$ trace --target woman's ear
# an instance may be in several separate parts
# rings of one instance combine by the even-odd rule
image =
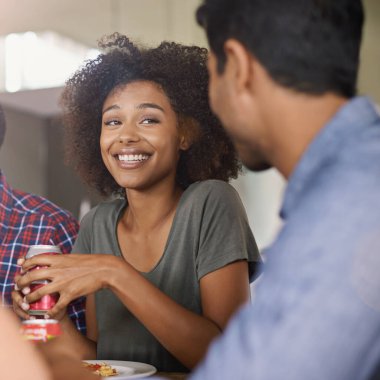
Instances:
[[[186,136],[182,135],[180,137],[180,150],[185,151],[189,149],[191,145],[191,144],[188,140]]]
[[[192,145],[196,141],[197,141],[200,136],[200,127],[198,122],[194,119],[190,117],[184,116],[179,116],[179,127],[180,143],[179,148],[184,151],[188,150]]]

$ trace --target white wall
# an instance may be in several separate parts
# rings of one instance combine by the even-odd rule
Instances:
[[[258,246],[261,249],[269,245],[273,240],[281,225],[281,220],[278,215],[281,205],[285,183],[284,179],[274,168],[268,171],[257,173],[247,172],[232,183],[239,193],[247,212],[248,218]]]

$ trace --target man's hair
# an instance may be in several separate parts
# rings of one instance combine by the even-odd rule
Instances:
[[[4,112],[0,104],[0,147],[1,147],[4,140],[5,133],[6,127],[6,122]]]
[[[349,98],[355,96],[364,13],[361,0],[203,0],[203,4],[197,9],[197,22],[205,28],[211,49],[217,57],[219,73],[223,71],[226,59],[224,51],[224,44],[227,39],[234,38],[244,45],[250,52],[265,68],[274,81],[283,86],[305,93],[318,94],[332,92]]]

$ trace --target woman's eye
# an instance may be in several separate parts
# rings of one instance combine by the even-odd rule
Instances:
[[[156,124],[160,122],[157,119],[153,118],[144,118],[143,120],[142,118],[141,124]]]
[[[116,119],[110,119],[112,120],[108,120],[104,122],[105,125],[110,126],[115,126],[120,124],[120,121]]]

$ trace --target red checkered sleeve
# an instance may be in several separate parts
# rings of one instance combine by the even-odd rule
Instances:
[[[19,271],[17,260],[25,256],[30,246],[38,244],[59,245],[63,253],[70,253],[78,232],[78,224],[71,214],[44,198],[39,196],[12,189],[6,181],[5,176],[0,172],[0,296],[0,304],[10,307],[12,302],[11,293],[14,287],[14,277]],[[85,299],[81,298],[72,302],[68,307],[68,312],[75,325],[81,332],[85,333]]]

